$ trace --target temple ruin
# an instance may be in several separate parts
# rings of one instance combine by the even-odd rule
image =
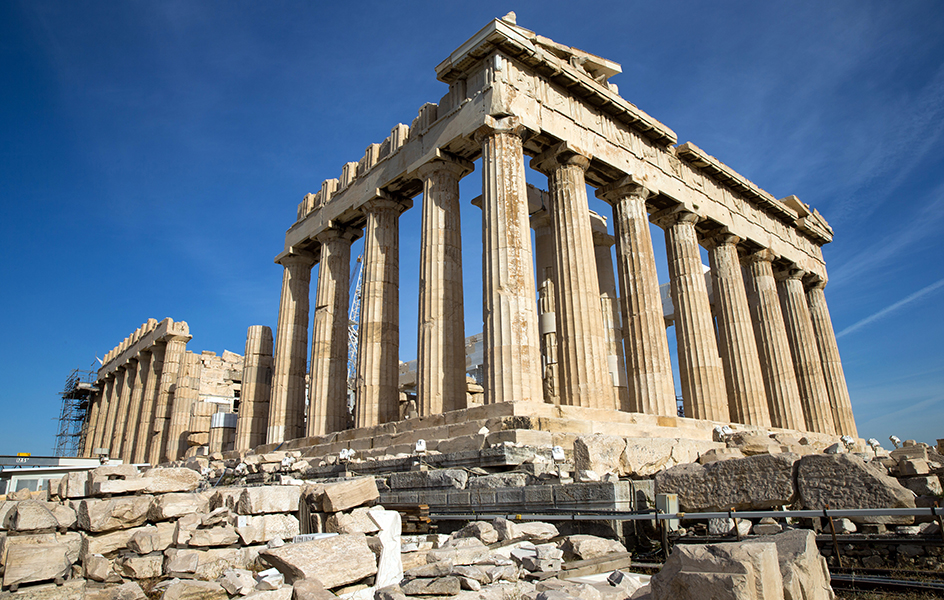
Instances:
[[[302,200],[276,261],[284,270],[275,341],[267,328],[252,327],[247,343],[240,404],[233,442],[235,449],[309,448],[311,457],[345,448],[376,456],[410,452],[418,439],[441,451],[482,448],[505,442],[568,447],[579,433],[608,433],[627,437],[711,440],[714,427],[856,437],[856,427],[824,291],[828,278],[821,248],[834,236],[823,216],[793,195],[778,200],[691,142],[678,145],[675,132],[621,97],[609,79],[622,71],[618,63],[552,41],[521,27],[510,17],[491,22],[436,66],[436,77],[449,88],[440,101],[423,105],[410,125],[396,124],[390,135]],[[90,412],[91,440],[85,451],[111,444],[136,461],[160,462],[184,456],[181,433],[188,430],[166,406],[170,385],[184,399],[193,390],[182,355],[189,336],[186,325],[165,320],[114,351],[100,373],[103,393]],[[421,196],[422,228],[418,325],[418,343],[415,375],[416,417],[402,421],[400,403],[398,218]],[[463,261],[460,239],[459,180],[472,172],[480,159],[483,194],[466,200],[481,208],[483,307],[481,389],[467,381],[463,283]],[[362,289],[353,415],[349,415],[348,316],[352,241],[364,237]],[[684,416],[680,417],[649,223],[664,230]],[[137,436],[122,435],[114,428],[115,404],[139,425]],[[598,215],[588,209],[587,186],[612,207],[612,215]],[[547,192],[526,184],[526,155],[531,168],[547,176]],[[699,248],[708,250],[711,274],[706,279]],[[483,405],[469,405],[471,393],[482,394]],[[311,273],[319,265],[312,304]]]

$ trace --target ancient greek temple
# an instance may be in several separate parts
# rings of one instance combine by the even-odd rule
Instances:
[[[617,63],[554,42],[516,25],[512,16],[490,22],[436,67],[437,78],[449,88],[438,104],[424,104],[411,125],[396,124],[387,140],[369,145],[363,158],[342,164],[339,177],[325,180],[316,193],[305,195],[276,262],[284,268],[267,420],[254,410],[254,435],[272,445],[307,437],[308,444],[356,439],[358,434],[337,435],[349,428],[347,380],[349,279],[352,241],[365,238],[353,428],[374,436],[408,430],[386,425],[398,421],[399,313],[399,216],[418,202],[422,216],[416,392],[419,418],[444,425],[462,418],[431,419],[467,409],[463,278],[479,276],[464,271],[460,239],[460,201],[474,201],[481,209],[485,406],[516,404],[516,414],[551,415],[547,408],[579,407],[592,412],[568,412],[571,418],[671,428],[689,420],[856,436],[853,415],[824,292],[827,276],[821,246],[832,240],[832,230],[819,213],[793,196],[778,200],[692,143],[678,145],[675,132],[622,98],[608,79],[622,71]],[[675,388],[649,223],[664,229],[685,419],[678,419]],[[612,207],[613,236],[588,207],[587,186]],[[473,173],[475,160],[481,163],[482,196],[462,200],[458,181]],[[546,192],[527,186],[525,157],[549,181]],[[709,251],[713,295],[710,303],[699,247]],[[313,303],[311,273],[318,266]]]

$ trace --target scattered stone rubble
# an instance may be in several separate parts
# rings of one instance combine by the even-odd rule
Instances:
[[[777,435],[733,435],[722,441],[686,445],[655,442],[644,455],[629,449],[642,446],[639,440],[597,435],[580,437],[564,461],[543,463],[544,449],[517,447],[514,456],[531,455],[531,462],[496,468],[429,468],[437,456],[412,457],[413,468],[380,476],[351,476],[387,463],[334,457],[308,458],[293,450],[261,454],[219,453],[140,471],[133,465],[107,465],[88,472],[71,472],[47,493],[15,492],[0,503],[0,598],[79,598],[164,599],[248,597],[256,600],[349,598],[402,600],[414,596],[450,596],[464,599],[699,598],[719,588],[738,592],[730,598],[782,597],[789,599],[831,598],[823,556],[833,554],[830,546],[817,551],[811,524],[776,520],[716,519],[700,524],[685,520],[677,535],[690,538],[701,531],[713,536],[747,537],[742,543],[678,546],[663,570],[647,587],[644,579],[627,574],[631,556],[614,530],[594,530],[597,536],[543,522],[473,521],[448,534],[401,534],[401,513],[381,507],[390,499],[409,498],[414,505],[462,498],[561,503],[575,506],[600,501],[593,495],[607,494],[609,506],[634,509],[652,501],[653,492],[678,494],[681,511],[778,508],[848,508],[931,505],[944,473],[944,457],[925,445],[912,443],[891,452],[825,453],[826,443]],[[940,548],[923,544],[885,544],[873,538],[862,544],[845,540],[843,560],[864,566],[941,567]],[[893,535],[938,536],[937,523],[907,518],[834,519],[837,535],[893,529]],[[573,575],[583,566],[610,580],[585,580]]]

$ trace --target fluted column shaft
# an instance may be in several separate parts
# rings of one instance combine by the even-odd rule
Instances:
[[[181,360],[172,406],[172,414],[168,431],[167,453],[169,461],[178,460],[184,457],[188,448],[187,435],[190,423],[192,405],[199,399],[199,389],[202,366],[200,355],[190,352],[185,352]]]
[[[115,428],[113,436],[111,457],[120,458],[126,462],[130,462],[130,457],[125,451],[124,443],[127,429],[130,425],[128,421],[129,417],[129,410],[134,392],[138,371],[138,359],[132,358],[125,364],[125,372],[115,423]]]
[[[535,289],[522,142],[523,129],[516,118],[495,119],[487,116],[485,125],[477,131],[476,138],[482,145],[483,271],[483,289],[485,401],[489,403],[510,402],[541,402],[543,398]]]
[[[544,402],[560,405],[559,373],[555,293],[554,237],[551,219],[546,209],[542,209],[531,216],[531,226],[535,233],[534,251],[537,275],[538,313]]]
[[[555,306],[557,313],[561,403],[567,405],[616,409],[616,400],[608,368],[606,339],[597,276],[584,173],[589,166],[590,158],[573,147],[562,143],[532,160],[531,166],[548,176],[550,213],[555,244],[556,289]]]
[[[778,273],[778,290],[799,389],[802,408],[807,429],[811,431],[830,434],[835,432],[830,404],[821,362],[802,280],[805,273],[797,268]]]
[[[435,161],[421,167],[418,173],[424,180],[420,262],[420,279],[418,323],[417,403],[420,416],[462,409],[466,407],[466,378],[464,313],[459,193],[459,180],[472,169],[471,163],[461,160],[450,159]]]
[[[718,318],[719,348],[724,372],[730,417],[733,422],[761,426],[771,426],[763,378],[737,247],[738,237],[728,234],[720,234],[709,241],[709,259],[712,273],[716,313]]]
[[[407,206],[393,199],[378,197],[366,203],[367,221],[365,229],[364,260],[362,275],[362,297],[357,364],[355,423],[358,428],[399,420],[399,234],[399,215]]]
[[[650,414],[669,416],[676,416],[676,400],[671,361],[666,334],[656,266],[646,206],[649,191],[643,186],[629,179],[616,182],[600,190],[597,195],[612,205],[616,240],[617,263],[623,308],[626,315],[623,330],[626,366],[628,375],[629,411]]]
[[[763,378],[767,394],[769,412],[772,426],[799,430],[805,427],[798,386],[791,356],[776,283],[772,268],[773,253],[768,250],[762,250],[745,257],[746,284]]]
[[[138,352],[135,379],[127,414],[125,433],[122,446],[122,458],[127,462],[136,462],[134,456],[137,439],[137,434],[140,423],[146,376],[150,370],[151,353],[147,351]]]
[[[596,266],[604,328],[606,335],[608,368],[619,410],[631,411],[626,378],[626,365],[623,353],[623,333],[620,308],[611,249],[615,242],[614,237],[606,233],[606,219],[595,214],[591,215],[594,225],[599,225],[602,229],[593,228],[593,238]]]
[[[153,429],[154,423],[154,413],[164,361],[166,343],[158,342],[150,347],[150,358],[148,362],[143,393],[135,443],[132,460],[136,463],[149,462],[148,451],[150,443],[150,433]]]
[[[172,336],[165,339],[164,363],[158,388],[148,452],[148,463],[153,464],[175,460],[171,456],[170,431],[173,412],[173,400],[175,395],[181,364],[186,353],[186,346],[191,336]]]
[[[310,279],[313,260],[310,256],[290,255],[281,260],[284,270],[278,322],[275,343],[275,362],[267,432],[267,443],[276,443],[301,437],[304,433],[305,376],[307,369],[307,353]]]
[[[247,450],[265,443],[273,366],[273,339],[270,327],[257,325],[248,327],[244,358],[244,365],[241,386],[241,400],[238,413],[235,450]]]
[[[727,422],[729,416],[723,370],[718,350],[713,317],[710,307],[695,225],[699,219],[697,215],[683,210],[664,215],[657,220],[665,230],[672,298],[675,309],[675,324],[683,401],[686,417]]]
[[[107,420],[101,443],[103,447],[108,449],[110,457],[117,457],[118,450],[115,446],[116,425],[121,403],[121,396],[125,387],[126,366],[122,366],[115,369],[113,389],[110,400]]]
[[[347,393],[348,323],[350,251],[354,231],[332,228],[319,235],[318,240],[322,244],[318,275],[313,323],[309,412],[306,435],[313,436],[343,430],[348,426]]]
[[[93,454],[96,448],[103,447],[107,429],[109,416],[113,402],[116,377],[115,373],[110,373],[105,379],[102,386],[103,392],[99,414],[99,418],[94,433],[91,450]]]
[[[836,339],[824,293],[825,282],[819,280],[806,293],[814,332],[816,339],[833,416],[836,433],[857,437],[857,432],[849,394],[842,366]]]
[[[104,385],[102,385],[99,392],[90,399],[89,405],[87,411],[87,415],[84,426],[84,435],[82,447],[79,450],[80,456],[87,457],[93,456],[91,450],[98,423],[98,419],[104,397]]]

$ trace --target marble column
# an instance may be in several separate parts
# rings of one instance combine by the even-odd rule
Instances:
[[[544,402],[560,405],[559,371],[555,295],[554,237],[551,218],[546,209],[542,209],[531,216],[530,223],[535,232],[534,252],[536,265],[538,289],[538,313]]]
[[[171,456],[170,439],[170,430],[173,413],[173,400],[176,393],[177,384],[183,358],[186,354],[186,344],[192,337],[188,335],[172,335],[164,338],[165,343],[164,354],[164,362],[158,387],[148,451],[148,461],[151,465],[174,460]]]
[[[806,292],[813,328],[816,339],[833,416],[836,433],[854,437],[858,437],[849,394],[842,366],[836,339],[824,293],[825,281],[819,278],[815,278],[812,285]]]
[[[191,409],[194,403],[198,401],[202,364],[200,355],[190,352],[185,352],[181,360],[172,405],[171,419],[169,425],[166,455],[168,461],[183,459],[188,448],[187,435],[191,418]]]
[[[267,431],[267,443],[277,443],[301,437],[304,433],[305,378],[307,370],[307,354],[310,276],[314,261],[310,255],[292,254],[281,259],[284,270],[277,329],[275,343],[275,361]]]
[[[115,445],[115,437],[119,411],[121,403],[121,396],[125,387],[125,378],[127,369],[124,365],[116,368],[114,372],[114,379],[113,390],[110,398],[108,415],[106,424],[101,443],[103,447],[108,449],[109,457],[118,458],[118,449]]]
[[[92,456],[91,448],[95,434],[98,418],[100,413],[104,390],[103,386],[98,393],[93,394],[90,398],[86,413],[83,431],[82,442],[79,452],[79,456],[88,457]]]
[[[97,424],[94,431],[91,448],[92,455],[95,456],[95,449],[103,447],[105,434],[107,427],[108,418],[114,393],[115,377],[115,373],[109,373],[98,383],[102,388],[102,397],[100,403],[99,416]]]
[[[607,233],[607,219],[590,210],[591,224],[597,274],[608,356],[608,368],[618,409],[629,412],[631,408],[627,386],[626,367],[623,351],[622,311],[620,307],[611,248],[615,245],[615,237]]]
[[[787,335],[772,267],[773,253],[766,249],[752,253],[743,259],[746,286],[762,373],[767,394],[768,409],[773,427],[800,430],[805,427],[798,386],[789,347]]]
[[[673,374],[665,327],[656,266],[645,201],[651,193],[641,184],[630,176],[599,189],[596,195],[612,205],[622,312],[626,315],[622,328],[628,383],[628,411],[667,416],[677,415]]]
[[[164,359],[166,343],[162,341],[158,341],[149,348],[150,356],[141,403],[141,407],[133,455],[133,459],[135,463],[149,462],[148,451],[154,423],[154,410],[157,398]]]
[[[486,403],[513,402],[543,402],[543,392],[534,277],[522,141],[525,130],[516,117],[495,118],[488,116],[483,126],[476,133],[475,138],[482,146],[483,261],[484,381]]]
[[[363,205],[368,217],[365,228],[364,261],[362,276],[362,295],[357,366],[355,417],[355,427],[367,427],[398,420],[399,414],[399,216],[409,205],[392,198],[377,196]]]
[[[418,172],[424,183],[420,259],[420,283],[418,320],[417,403],[420,416],[458,410],[466,407],[466,368],[461,237],[459,193],[459,180],[473,169],[472,163],[456,157],[441,156],[442,160],[435,160],[421,167]]]
[[[137,434],[140,421],[146,377],[150,369],[151,353],[147,351],[140,351],[137,355],[137,361],[135,380],[128,409],[125,433],[122,447],[123,457],[126,462],[136,462],[134,452],[137,441]]]
[[[130,358],[125,365],[125,374],[119,400],[118,409],[116,413],[115,429],[112,440],[113,458],[120,458],[126,462],[130,462],[130,457],[125,451],[124,441],[127,433],[127,429],[130,425],[129,420],[129,410],[134,392],[138,371],[138,358]]]
[[[715,305],[718,322],[719,351],[721,356],[728,398],[728,407],[731,420],[736,423],[770,427],[771,423],[762,373],[737,247],[740,238],[728,233],[720,233],[707,240],[714,292]]]
[[[566,143],[561,143],[531,160],[531,167],[548,175],[549,208],[555,244],[556,291],[555,300],[558,329],[558,354],[562,404],[598,408],[613,409],[617,407],[608,367],[606,336],[603,319],[584,174],[590,163],[589,155]]]
[[[790,268],[777,272],[778,290],[799,389],[802,408],[807,430],[829,434],[835,433],[835,429],[821,361],[802,279],[806,273],[800,269]]]
[[[695,225],[701,217],[685,210],[668,209],[654,219],[665,231],[672,299],[675,309],[675,325],[683,400],[686,417],[716,421],[728,421],[727,395],[720,355],[718,351],[714,321],[709,301]]]
[[[333,227],[318,235],[317,240],[322,244],[318,275],[313,323],[309,408],[307,427],[307,436],[314,436],[344,430],[348,425],[348,389],[347,382],[349,289],[350,267],[350,248],[356,232],[350,229]]]
[[[235,449],[243,451],[265,444],[273,365],[273,339],[271,329],[266,326],[257,325],[248,327],[244,358],[244,363],[241,387],[241,393],[236,432]]]

